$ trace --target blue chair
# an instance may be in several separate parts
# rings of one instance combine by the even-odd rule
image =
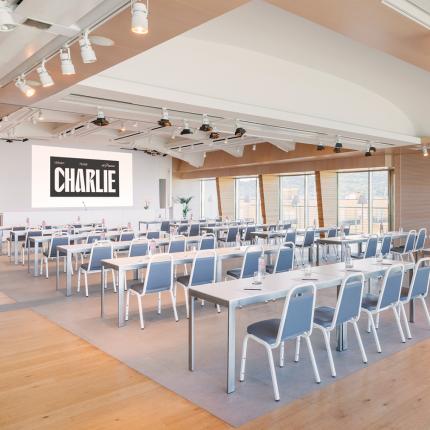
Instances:
[[[266,272],[271,274],[276,273],[280,273],[289,271],[294,269],[295,244],[291,242],[283,244],[279,248],[276,256],[275,265],[266,265]]]
[[[11,233],[6,239],[7,243],[7,254],[10,258],[11,254],[11,243],[13,242]],[[27,228],[24,226],[15,226],[17,227],[12,227],[11,231],[25,231]],[[25,238],[23,239],[19,239],[20,243],[21,242],[26,239]]]
[[[300,248],[301,260],[302,265],[304,265],[304,251],[307,247],[308,251],[308,259],[310,263],[311,249],[314,249],[313,248],[315,240],[315,230],[312,228],[307,228],[305,231],[303,241],[296,243],[296,247]]]
[[[329,361],[332,377],[336,377],[336,373],[330,343],[330,333],[339,326],[343,324],[351,323],[354,329],[357,339],[362,357],[363,363],[367,363],[367,357],[363,345],[357,322],[359,320],[363,296],[364,280],[364,274],[352,274],[344,279],[340,288],[336,308],[325,306],[315,308],[314,321],[314,327],[322,331]]]
[[[207,250],[203,251],[198,251],[194,258],[190,275],[177,276],[176,283],[183,287],[184,291],[186,307],[186,314],[189,319],[188,287],[214,283],[216,278],[216,253],[212,250]]]
[[[103,239],[101,234],[94,231],[91,231],[87,236],[85,242],[87,244],[92,244]],[[75,270],[78,270],[78,263],[79,257],[82,265],[84,262],[84,258],[88,257],[88,252],[82,252],[84,253],[76,254],[75,261]]]
[[[79,268],[78,277],[77,292],[81,292],[80,291],[81,274],[84,273],[85,287],[85,294],[88,298],[88,280],[87,275],[94,273],[100,273],[102,268],[101,261],[107,259],[113,259],[113,252],[112,243],[109,241],[103,240],[99,241],[93,242],[88,263],[82,263]],[[112,275],[112,280],[115,293],[116,291],[116,287],[115,274],[113,269],[106,269],[111,271]],[[107,277],[105,277],[106,284],[105,285],[105,289],[107,282]]]
[[[384,235],[381,246],[380,251],[381,255],[385,258],[387,256],[391,253],[392,240],[392,236],[390,235]]]
[[[190,225],[188,233],[188,236],[191,237],[199,236],[200,234],[200,224],[196,223],[194,223]]]
[[[188,233],[189,226],[187,222],[185,220],[185,223],[181,221],[181,226],[180,224],[177,230],[177,234],[180,235],[187,235]]]
[[[161,232],[170,233],[170,221],[162,221],[160,226],[160,230]]]
[[[141,238],[136,238],[131,241],[128,252],[128,257],[144,256],[148,255],[149,248],[149,244],[147,239]]]
[[[329,238],[333,238],[337,237],[338,229],[337,227],[331,227],[327,230],[326,237]],[[333,246],[328,244],[323,246],[323,257],[325,261],[328,261],[328,257],[330,254],[330,246],[334,247]],[[335,252],[336,254],[336,259],[338,256],[337,247],[338,246],[334,245]]]
[[[209,233],[202,235],[198,246],[198,250],[204,250],[215,249],[216,244],[216,240],[215,235],[211,233]]]
[[[61,232],[60,235],[52,235],[49,245],[48,250],[44,251],[40,267],[40,275],[44,274],[43,273],[43,265],[45,262],[46,272],[46,278],[50,277],[49,276],[48,269],[48,261],[51,260],[56,259],[57,255],[57,247],[63,245],[70,245],[70,240],[68,236],[61,235]],[[66,254],[62,252],[59,252],[59,255],[64,257],[64,265],[66,265]]]
[[[421,228],[418,232],[416,241],[414,249],[414,252],[419,252],[423,250],[425,246],[425,242],[427,237],[427,232],[426,228]]]
[[[119,241],[131,241],[135,238],[135,234],[134,231],[128,230],[122,230],[119,237]]]
[[[252,244],[254,241],[254,237],[252,233],[256,231],[256,226],[254,225],[248,225],[245,229],[245,235],[244,233],[243,243],[246,244]]]
[[[363,297],[362,306],[362,310],[368,314],[368,332],[372,331],[378,352],[382,352],[373,316],[379,316],[380,313],[386,310],[392,309],[397,325],[401,340],[404,344],[405,339],[400,320],[399,314],[400,300],[400,296],[404,275],[404,267],[401,263],[390,267],[384,277],[382,287],[379,295],[367,294]]]
[[[296,244],[297,234],[295,229],[288,229],[286,234],[284,238],[284,243],[288,243],[290,242]]]
[[[255,246],[253,245],[246,248],[241,268],[227,270],[227,276],[233,279],[250,278],[254,276],[254,273],[258,271],[258,261],[260,257],[263,253],[263,249],[259,246]]]
[[[344,226],[343,231],[345,235],[345,236],[349,236],[350,234],[350,228],[351,228],[349,224],[348,226]]]
[[[280,224],[280,230],[287,230],[291,229],[292,225],[291,223],[283,223],[285,224]]]
[[[415,230],[410,230],[407,237],[405,244],[397,247],[393,247],[392,249],[392,253],[396,256],[400,257],[400,258],[403,262],[404,256],[406,256],[413,261],[414,261],[413,253],[415,248],[415,244],[417,236],[417,234]]]
[[[223,243],[225,245],[223,246],[227,246],[230,243],[235,243],[236,241],[236,237],[239,231],[238,227],[236,226],[232,227],[230,227],[228,228],[227,235],[224,237],[219,238],[219,242]]]
[[[24,266],[25,260],[25,254],[29,255],[31,249],[34,249],[33,245],[31,245],[30,240],[31,237],[37,237],[42,236],[42,230],[27,230],[26,234],[25,239],[22,243],[22,247],[21,251],[22,255],[21,261],[22,259],[22,263]]]
[[[242,356],[240,374],[240,381],[244,381],[247,353],[248,340],[252,340],[264,346],[267,352],[273,387],[275,400],[279,402],[280,398],[272,351],[273,349],[280,348],[280,367],[284,367],[284,357],[285,341],[304,337],[306,340],[316,382],[320,384],[320,378],[310,338],[312,331],[315,305],[316,289],[315,284],[304,284],[292,288],[286,296],[281,317],[280,319],[272,319],[255,322],[247,327],[247,333],[243,341]]]
[[[185,236],[179,235],[174,237],[170,240],[168,248],[168,254],[180,252],[185,252],[186,248],[186,240]]]
[[[152,294],[158,294],[158,308],[157,313],[161,315],[161,292],[170,292],[175,321],[178,321],[176,306],[176,300],[173,293],[173,288],[174,284],[173,279],[173,263],[172,256],[164,254],[162,255],[152,256],[148,265],[144,282],[135,283],[127,290],[126,303],[126,312],[125,319],[129,320],[129,311],[130,295],[136,296],[139,309],[140,327],[144,330],[144,323],[142,305],[142,299],[145,295]]]
[[[407,336],[410,340],[411,334],[409,325],[404,306],[412,300],[419,300],[423,307],[428,324],[430,325],[430,315],[425,300],[428,294],[430,279],[430,258],[426,257],[421,259],[416,263],[412,280],[409,289],[402,290],[400,300],[400,307],[406,331]]]
[[[378,244],[378,237],[373,235],[368,238],[366,247],[365,251],[358,254],[352,254],[351,257],[356,259],[371,258],[376,256]]]
[[[160,231],[149,231],[148,233],[147,231],[146,238],[149,240],[155,239],[159,239],[160,237]]]

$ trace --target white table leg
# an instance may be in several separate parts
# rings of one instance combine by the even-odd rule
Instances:
[[[16,233],[14,236],[14,258],[15,264],[18,264],[18,236]]]
[[[35,277],[39,276],[38,265],[39,242],[36,240],[35,239],[34,246],[34,275]],[[30,256],[28,256],[28,261],[30,260]]]
[[[122,327],[125,325],[124,306],[124,297],[125,293],[124,286],[124,272],[121,268],[118,271],[118,327]]]
[[[195,319],[195,312],[194,303],[195,301],[193,296],[189,294],[189,318],[188,322],[189,326],[189,341],[188,345],[189,349],[188,353],[189,365],[189,370],[192,371],[195,369]]]
[[[71,296],[72,294],[72,253],[68,250],[67,249],[66,260],[66,296]]]
[[[59,251],[57,248],[56,255],[56,290],[60,289],[59,288],[60,268],[59,270],[60,263],[59,265]]]
[[[229,394],[235,391],[235,328],[236,324],[235,317],[235,307],[229,304],[228,311],[228,337],[227,360],[227,393]]]

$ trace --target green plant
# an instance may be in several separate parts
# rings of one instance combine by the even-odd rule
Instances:
[[[193,198],[193,196],[189,196],[191,197],[179,197],[176,199],[178,203],[180,203],[182,206],[182,210],[183,218],[187,218],[187,216],[190,210],[190,208],[189,204]]]

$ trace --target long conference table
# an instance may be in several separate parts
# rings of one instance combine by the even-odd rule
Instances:
[[[101,289],[101,317],[104,318],[104,278],[106,269],[113,269],[118,272],[118,327],[125,326],[125,292],[124,288],[125,282],[125,275],[127,271],[136,271],[147,267],[150,260],[150,256],[144,256],[142,257],[130,257],[102,260],[101,281],[100,285]],[[217,258],[216,273],[216,281],[222,280],[222,262],[227,259],[244,257],[247,247],[242,245],[241,247],[227,247],[214,249]],[[186,252],[171,253],[174,265],[192,264],[197,251],[186,251]],[[267,257],[277,252],[279,246],[262,245],[263,251]]]
[[[248,288],[256,288],[252,283],[252,278],[203,285],[201,286],[189,287],[189,336],[188,349],[189,371],[195,370],[195,318],[194,305],[195,299],[201,299],[228,308],[227,351],[227,385],[226,389],[227,393],[235,392],[236,368],[236,308],[286,297],[287,292],[296,286],[307,283],[314,283],[318,290],[340,286],[344,278],[352,273],[363,273],[366,279],[382,276],[394,264],[403,264],[406,270],[410,272],[414,267],[414,263],[403,263],[390,260],[385,260],[380,264],[373,258],[354,261],[354,269],[345,269],[345,263],[330,264],[313,268],[312,275],[308,278],[304,278],[302,269],[278,274],[267,275],[262,282],[261,290],[248,290]],[[347,331],[342,325],[337,332],[337,349],[341,351],[347,349]],[[413,301],[410,308],[413,309]]]

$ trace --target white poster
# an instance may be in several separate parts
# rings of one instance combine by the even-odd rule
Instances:
[[[32,208],[85,207],[108,207],[133,206],[133,188],[132,155],[123,153],[60,147],[40,146],[33,145],[32,150]]]

